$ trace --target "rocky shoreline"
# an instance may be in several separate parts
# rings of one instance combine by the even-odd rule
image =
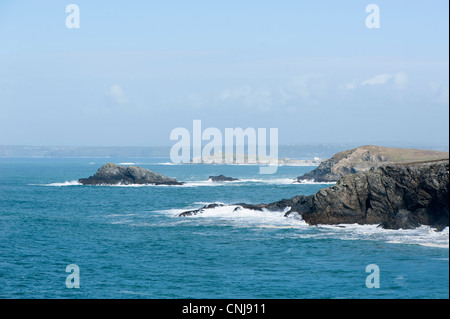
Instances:
[[[422,225],[428,225],[441,230],[449,225],[449,160],[444,160],[400,164],[390,164],[374,167],[367,171],[347,175],[340,178],[334,186],[322,189],[314,195],[307,196],[301,195],[267,204],[247,204],[243,203],[235,204],[239,207],[255,210],[287,211],[285,215],[297,214],[307,223],[312,225],[325,224],[376,224],[387,229],[412,229]],[[201,213],[206,209],[216,208],[217,203],[182,213],[177,216],[189,216]]]

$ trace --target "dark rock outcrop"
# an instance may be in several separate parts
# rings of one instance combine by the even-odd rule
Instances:
[[[387,164],[408,163],[422,161],[426,161],[442,159],[449,159],[449,152],[430,151],[426,150],[393,148],[367,145],[335,154],[332,158],[323,162],[315,169],[297,178],[297,182],[301,182],[307,180],[313,180],[316,182],[335,182],[340,178],[349,174],[365,172],[374,167],[379,167]]]
[[[120,185],[143,184],[168,185],[182,185],[183,183],[179,182],[175,179],[153,172],[150,170],[134,166],[119,166],[109,163],[104,165],[91,177],[83,179],[79,179],[79,183],[86,185]]]
[[[254,205],[246,204],[235,204],[245,208],[259,210],[265,209],[281,211],[289,208],[285,216],[296,214],[300,215],[306,223],[313,225],[322,224],[380,224],[383,228],[394,229],[410,229],[422,225],[429,225],[441,230],[449,225],[449,160],[403,164],[391,164],[373,168],[366,172],[348,175],[340,178],[333,187],[322,189],[314,195],[308,196],[301,195],[271,203]]]
[[[240,180],[235,178],[229,177],[227,177],[223,175],[218,175],[220,176],[210,176],[209,179],[210,180],[214,182],[218,182],[231,181],[236,181]]]
[[[222,207],[226,205],[222,204],[219,204],[215,203],[213,204],[209,204],[199,209],[192,210],[188,211],[178,214],[179,217],[182,217],[196,215],[203,212],[206,209],[210,209],[218,207]]]

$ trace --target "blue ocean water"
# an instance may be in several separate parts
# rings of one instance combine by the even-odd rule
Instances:
[[[230,204],[242,202],[251,203],[271,202],[299,194],[313,194],[328,184],[293,184],[291,180],[314,167],[281,166],[275,175],[259,175],[257,166],[212,165],[169,165],[169,160],[161,158],[143,159],[116,158],[106,159],[89,158],[77,159],[1,158],[0,163],[0,298],[304,298],[449,298],[449,263],[448,228],[439,234],[426,226],[415,230],[384,230],[371,226],[344,225],[338,226],[308,226],[301,220],[283,217],[283,212],[255,212],[244,210],[234,212],[228,207],[221,207],[193,217],[177,217],[176,213],[216,202]],[[100,166],[106,162],[135,164],[185,182],[184,186],[144,186],[140,187],[84,186],[76,184],[76,179],[93,175]],[[80,269],[80,289],[66,288],[66,267],[75,263]],[[366,288],[366,267],[375,263],[380,269],[380,288]],[[213,183],[208,181],[208,176],[220,174],[239,178],[241,182]]]

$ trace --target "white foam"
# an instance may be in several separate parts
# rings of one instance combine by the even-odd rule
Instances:
[[[58,183],[40,184],[34,184],[32,185],[47,186],[59,187],[66,186],[76,186],[83,185],[77,181],[79,180],[73,180],[71,181],[66,181],[62,183]]]
[[[120,163],[117,165],[122,165],[126,166],[133,165],[137,165],[135,163],[131,162],[123,162],[125,163]]]
[[[205,209],[202,212],[195,215],[188,216],[189,219],[200,219],[204,221],[210,221],[228,224],[237,227],[279,228],[297,228],[307,226],[307,225],[304,221],[291,217],[287,218],[283,215],[290,209],[288,208],[282,211],[271,211],[265,210],[259,211],[243,208],[238,205],[226,205],[213,208]],[[198,207],[190,207],[186,209],[173,209],[159,212],[175,217],[179,214],[186,211],[201,208],[197,206]],[[214,203],[218,205],[222,203]]]
[[[188,181],[181,185],[168,185],[146,184],[112,184],[90,185],[89,186],[117,187],[189,187],[212,187],[230,185],[241,185],[247,183],[257,183],[273,185],[287,185],[296,184],[293,179],[289,178],[281,178],[277,179],[244,179],[236,181],[232,181],[214,182],[210,180],[192,181]],[[54,186],[58,187],[63,186],[74,186],[83,185],[77,181],[79,180],[68,181],[55,183],[45,184],[31,184],[29,185],[48,186]],[[134,164],[132,163],[125,163],[128,164]]]
[[[245,179],[234,181],[223,181],[217,182],[209,180],[191,181],[187,181],[181,185],[155,185],[149,184],[144,186],[161,186],[180,187],[213,187],[230,185],[241,185],[247,183],[259,183],[263,184],[282,185],[286,185],[293,184],[293,179],[285,178],[280,179]],[[135,185],[138,186],[142,186],[144,185]],[[122,185],[117,185],[120,186]]]
[[[102,185],[93,185],[95,186],[112,187],[134,187],[132,188],[139,187],[149,187],[156,186],[160,186],[162,185],[148,184],[106,184]]]
[[[179,186],[184,187],[211,187],[220,186],[226,184],[223,182],[213,182],[209,180],[205,181],[193,181],[185,182],[185,184]]]
[[[337,183],[335,182],[317,182],[313,179],[309,179],[311,180],[307,180],[295,181],[294,179],[294,183],[297,184],[318,184],[333,185]]]
[[[415,244],[430,247],[449,248],[449,229],[448,227],[441,231],[437,231],[433,227],[423,225],[414,229],[400,229],[398,230],[384,229],[375,225],[341,224],[343,225],[319,225],[321,229],[327,230],[328,235],[336,236],[346,240],[378,240],[395,244]]]
[[[200,205],[204,206],[212,203],[206,202],[195,202],[192,204],[196,205]]]
[[[369,240],[378,241],[395,244],[412,244],[428,247],[449,248],[449,227],[439,232],[428,226],[421,226],[415,229],[399,230],[384,229],[375,225],[342,224],[336,225],[325,225],[311,226],[307,224],[297,215],[284,216],[289,209],[288,207],[283,211],[267,211],[269,210],[258,211],[246,209],[236,205],[227,205],[208,209],[204,209],[201,213],[186,217],[194,221],[210,221],[215,223],[231,225],[235,227],[249,227],[273,229],[292,229],[291,233],[282,235],[292,238],[303,238],[318,239],[331,238],[343,240]],[[193,208],[191,207],[186,209],[176,209],[164,211],[167,214],[175,216],[185,211],[195,209],[200,207]]]
[[[191,181],[187,181],[180,185],[167,185],[145,184],[132,184],[124,185],[120,184],[112,185],[101,185],[103,186],[126,187],[150,187],[148,186],[158,187],[213,187],[231,185],[241,185],[247,183],[256,183],[278,185],[284,185],[293,184],[293,179],[285,178],[280,179],[246,179],[235,181],[228,181],[214,182],[210,180]]]
[[[216,183],[208,181],[193,181],[191,182],[184,182],[184,184],[178,185],[168,185],[158,184],[160,185],[154,184],[130,184],[126,185],[122,184],[106,185],[99,185],[102,186],[123,187],[196,187],[209,186],[211,187],[224,185],[221,183]]]
[[[239,180],[232,180],[218,181],[214,181],[210,178],[209,177],[208,182],[219,183],[237,183],[242,181]]]
[[[148,184],[99,184],[97,185],[86,185],[89,186],[108,187],[120,187],[131,188],[150,187],[179,187],[184,185],[166,185]]]
[[[279,178],[277,179],[244,179],[239,181],[244,182],[263,183],[269,184],[278,185],[280,185],[293,184],[295,180],[291,178]]]
[[[209,179],[207,182],[202,181],[186,183],[189,185],[195,184],[195,186],[199,186],[198,183],[202,183],[203,186],[211,186],[222,185],[233,184],[254,183],[270,184],[275,185],[283,185],[294,184],[295,179],[289,178],[267,179],[257,179],[253,178],[253,179],[249,178],[251,179],[241,179],[233,181],[213,181]]]

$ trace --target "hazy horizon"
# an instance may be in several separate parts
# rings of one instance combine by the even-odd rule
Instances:
[[[146,158],[171,158],[170,155],[172,145],[160,146],[29,146],[12,146],[0,145],[0,158],[26,158],[30,157],[45,158]],[[277,151],[279,159],[286,158],[295,159],[310,160],[316,157],[323,159],[330,158],[337,153],[347,150],[356,148],[365,145],[345,144],[299,144],[297,145],[279,145]],[[433,146],[410,145],[410,147],[399,147],[406,148],[446,152],[448,156],[449,149],[448,146],[441,146],[437,145]],[[193,150],[191,147],[188,153],[194,157]],[[397,147],[397,145],[391,145],[387,147]],[[225,152],[224,148],[221,152]]]
[[[389,142],[385,142],[377,143],[367,143],[363,144],[359,143],[329,143],[325,142],[307,143],[299,143],[279,144],[280,147],[290,147],[313,146],[343,146],[345,145],[357,147],[371,145],[384,147],[401,148],[444,148],[448,150],[450,148],[448,142],[447,144],[443,143],[436,143],[420,144],[397,142]],[[113,145],[56,145],[22,144],[0,144],[0,147],[44,147],[65,148],[63,147],[72,148],[143,148],[170,148],[174,145],[173,141],[172,144],[168,143],[167,144],[153,145],[139,145],[127,144],[119,145],[121,144]],[[208,143],[208,141],[203,141],[202,146]]]

